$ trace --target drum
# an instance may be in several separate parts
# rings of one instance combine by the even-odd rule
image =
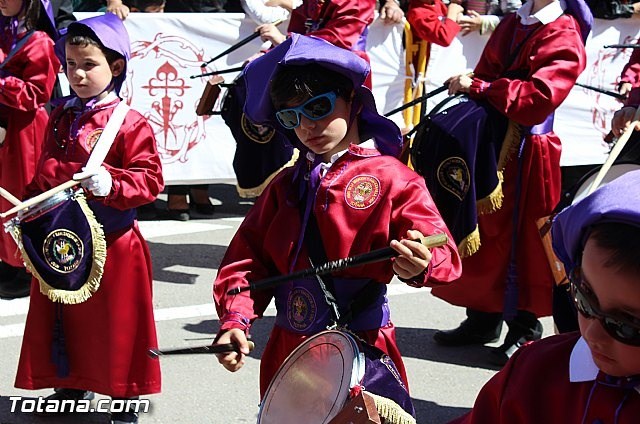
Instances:
[[[215,105],[221,92],[220,84],[224,83],[224,78],[219,75],[215,75],[209,79],[206,84],[202,95],[196,108],[196,114],[199,116],[211,115],[215,113],[214,108]]]
[[[335,330],[327,330],[308,338],[287,357],[272,380],[261,403],[257,422],[261,424],[307,423],[312,424],[330,423],[341,411],[349,399],[364,390],[375,398],[376,406],[384,404],[384,408],[378,408],[381,418],[389,418],[388,422],[415,423],[413,406],[395,367],[388,357],[376,348],[363,343],[347,332]],[[356,420],[352,423],[370,422]]]
[[[26,267],[40,283],[40,291],[49,297],[51,301],[69,304],[81,303],[89,298],[99,287],[106,258],[106,244],[104,232],[87,203],[82,190],[75,190],[70,188],[59,192],[36,204],[19,212],[17,216],[5,224],[6,230],[11,233],[17,244]]]

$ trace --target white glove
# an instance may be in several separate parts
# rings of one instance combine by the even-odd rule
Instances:
[[[105,168],[104,166],[100,166],[98,169],[88,170],[84,167],[82,168],[82,172],[74,174],[73,179],[76,180],[81,180],[81,186],[95,195],[95,196],[104,197],[110,193],[112,185],[112,178],[109,172]]]

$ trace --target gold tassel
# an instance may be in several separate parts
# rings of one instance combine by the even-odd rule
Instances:
[[[477,252],[480,248],[481,244],[479,229],[478,225],[476,225],[475,229],[461,241],[458,245],[458,251],[461,258],[465,258],[470,256]]]
[[[494,212],[498,210],[502,207],[504,196],[502,189],[503,177],[503,172],[499,170],[497,174],[498,178],[498,183],[494,189],[487,197],[477,200],[476,205],[478,215],[489,214]]]
[[[498,172],[504,171],[507,163],[517,151],[522,137],[520,125],[511,120],[509,120],[507,128],[499,156],[497,168]]]
[[[366,393],[373,398],[379,415],[384,420],[383,422],[390,424],[416,424],[416,419],[403,409],[397,403],[390,399],[366,391]]]
[[[256,187],[244,189],[237,186],[237,191],[239,196],[243,198],[254,198],[260,196],[260,195],[275,176],[281,171],[286,168],[293,166],[298,159],[299,155],[299,149],[294,149],[291,159],[287,163],[267,177],[263,183]]]
[[[105,265],[107,252],[105,236],[101,224],[97,221],[93,212],[88,205],[82,192],[78,191],[73,195],[87,218],[92,236],[92,243],[93,253],[92,264],[90,272],[86,282],[79,289],[74,291],[57,289],[49,285],[38,272],[32,263],[21,242],[18,244],[26,267],[35,278],[39,281],[40,291],[43,295],[47,296],[52,302],[59,302],[65,304],[78,304],[83,302],[90,298],[99,288]],[[22,240],[21,230],[17,225],[12,229],[17,240]]]

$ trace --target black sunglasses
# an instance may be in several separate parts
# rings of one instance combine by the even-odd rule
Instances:
[[[570,283],[571,291],[574,302],[578,312],[588,319],[598,319],[602,326],[611,337],[624,344],[634,346],[640,346],[640,319],[634,317],[624,313],[614,314],[603,313],[599,306],[599,303],[595,295],[583,278],[580,268],[577,266],[571,274]]]

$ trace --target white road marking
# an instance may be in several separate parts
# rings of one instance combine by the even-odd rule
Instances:
[[[140,229],[145,239],[152,239],[158,237],[163,237],[182,234],[188,234],[202,232],[213,231],[232,228],[233,226],[187,221],[188,222],[172,221],[140,221],[139,223]]]
[[[217,316],[213,303],[207,303],[203,304],[154,309],[154,313],[156,322],[199,317],[208,316],[215,319]],[[25,316],[28,310],[28,297],[23,299],[7,300],[0,300],[0,317],[19,316]],[[15,324],[0,325],[0,339],[5,338],[22,336],[24,329],[24,323]],[[422,289],[414,288],[400,283],[394,282],[388,286],[388,296],[410,294]],[[272,302],[265,313],[266,317],[275,315],[275,308]]]

